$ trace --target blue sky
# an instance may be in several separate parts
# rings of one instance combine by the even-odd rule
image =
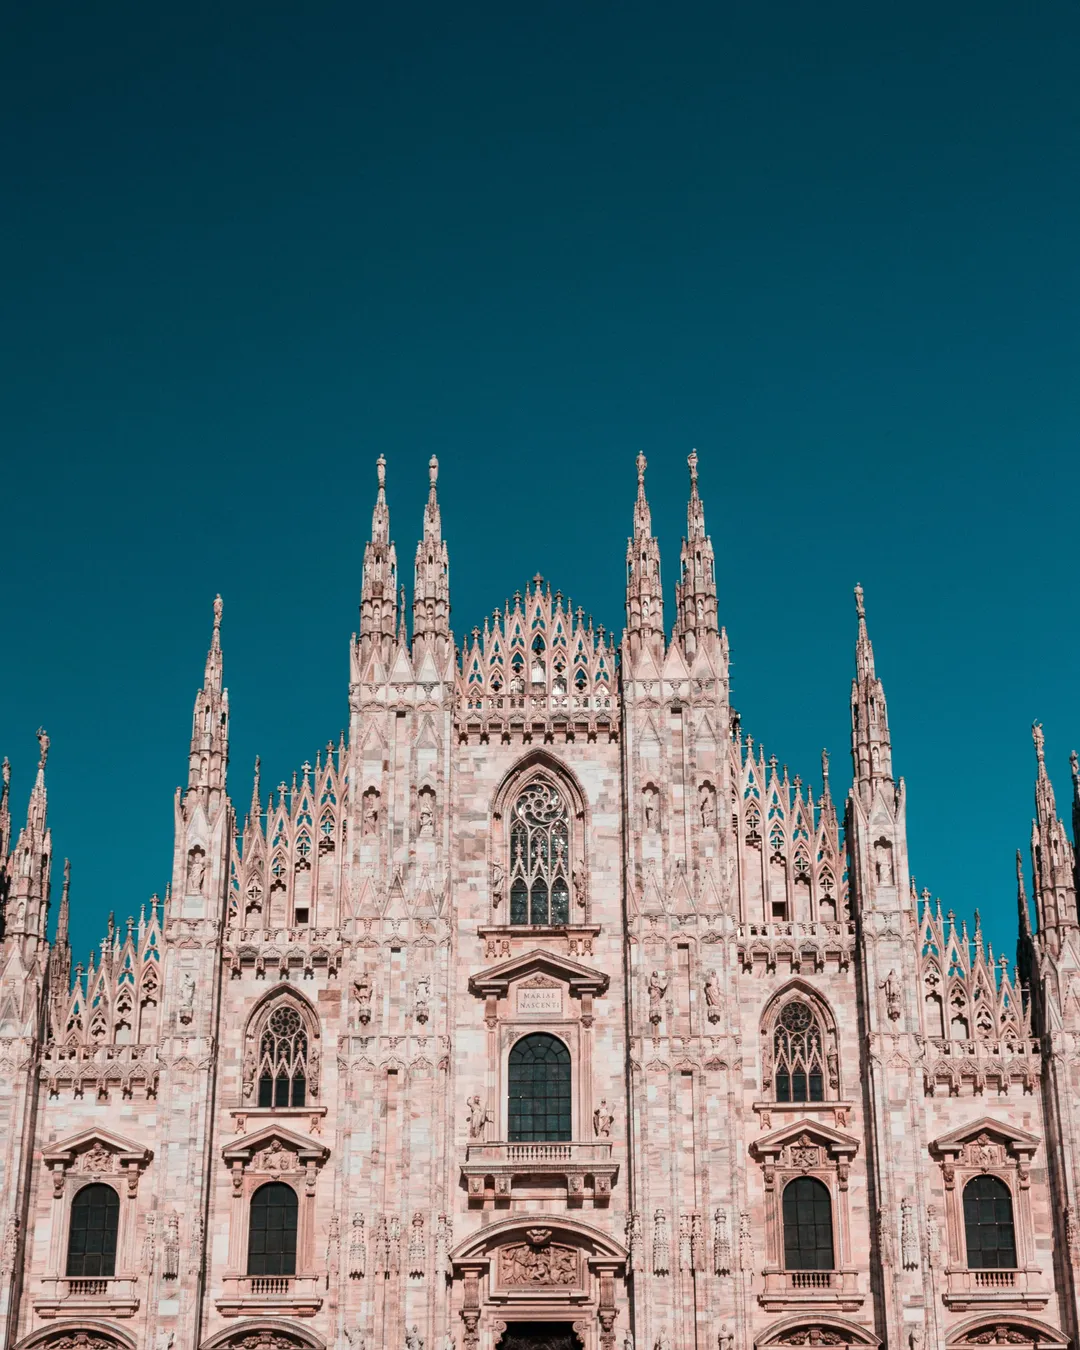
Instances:
[[[42,722],[51,734],[50,797],[57,854],[71,856],[77,955],[169,878],[173,787],[181,780],[215,591],[225,596],[225,663],[233,710],[232,795],[244,807],[256,750],[268,784],[286,776],[345,724],[347,667],[379,453],[387,455],[393,533],[407,574],[421,525],[428,455],[438,453],[456,633],[463,634],[538,571],[619,632],[636,452],[643,449],[671,607],[691,448],[696,446],[743,726],[793,770],[816,782],[821,746],[832,749],[835,788],[846,787],[855,582],[862,581],[892,722],[895,766],[908,779],[911,856],[916,878],[963,915],[979,907],[997,946],[1015,938],[1012,851],[1028,839],[1033,771],[1029,723],[1042,718],[1061,811],[1069,809],[1068,750],[1080,740],[1077,556],[1080,152],[1080,10],[1072,3],[587,5],[124,4],[44,4],[8,9],[0,55],[5,175],[0,423],[3,429],[5,659],[0,664],[0,751],[12,757],[16,813],[24,811]]]

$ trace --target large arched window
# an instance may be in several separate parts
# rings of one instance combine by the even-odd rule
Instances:
[[[303,1019],[297,1009],[287,1001],[274,1008],[268,1017],[260,1036],[258,1106],[263,1107],[302,1106],[306,1104],[308,1041]]]
[[[509,1059],[508,1137],[510,1141],[549,1140],[570,1140],[572,1136],[571,1117],[571,1064],[569,1051],[563,1041],[546,1033],[537,1033],[522,1038],[512,1048]]]
[[[68,1277],[112,1277],[115,1273],[115,1266],[120,1203],[117,1192],[109,1185],[97,1183],[82,1187],[75,1195],[71,1208],[66,1273]]]
[[[273,1181],[258,1188],[251,1198],[247,1272],[249,1276],[293,1276],[296,1272],[298,1202],[296,1193],[290,1185]]]
[[[969,1269],[1003,1268],[1013,1269],[1017,1268],[1015,1234],[1011,1194],[1007,1185],[997,1177],[984,1174],[971,1179],[964,1188],[963,1203],[968,1265]]]
[[[819,1102],[824,1100],[825,1071],[822,1029],[814,1012],[807,1002],[794,1000],[785,1004],[776,1020],[773,1040],[776,1101],[781,1102]]]
[[[569,814],[564,797],[553,781],[545,776],[538,776],[530,781],[514,801],[511,813],[510,838],[510,920],[511,924],[566,925],[570,917],[570,884],[572,871]]]
[[[788,1183],[783,1192],[782,1214],[783,1218],[785,1269],[790,1270],[834,1270],[834,1258],[831,1201],[828,1189],[824,1183],[812,1177],[800,1177]]]

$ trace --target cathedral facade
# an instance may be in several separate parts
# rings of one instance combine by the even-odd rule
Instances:
[[[134,922],[110,929],[90,967],[72,967],[66,866],[54,940],[47,939],[54,859],[47,817],[45,733],[25,825],[12,830],[6,770],[0,814],[3,930],[0,981],[0,1345],[25,1350],[753,1350],[809,1345],[934,1350],[1000,1344],[1057,1350],[1080,1346],[1080,932],[1074,851],[1056,807],[1036,726],[1031,921],[1018,854],[1020,937],[1016,967],[910,886],[903,780],[898,777],[860,591],[851,704],[854,783],[845,802],[811,789],[764,754],[733,713],[710,542],[691,455],[690,500],[670,637],[640,456],[621,643],[537,578],[458,645],[450,629],[449,574],[432,462],[409,633],[385,497],[382,461],[351,661],[349,732],[267,794],[256,777],[246,812],[230,798],[220,600],[193,721],[186,788],[177,790],[171,884]],[[1080,829],[1080,784],[1074,759],[1072,831]]]

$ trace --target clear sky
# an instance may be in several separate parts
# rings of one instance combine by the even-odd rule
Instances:
[[[862,581],[891,716],[895,766],[908,780],[912,870],[959,915],[980,908],[994,941],[1011,950],[1016,926],[1012,854],[1030,830],[1033,720],[1042,718],[1061,812],[1069,808],[1068,750],[1080,740],[1077,444],[1080,431],[1080,9],[1073,0],[902,3],[504,4],[42,3],[5,8],[0,57],[3,159],[0,421],[4,450],[0,752],[12,757],[15,813],[23,815],[42,722],[53,738],[48,780],[56,853],[72,857],[76,955],[168,881],[173,815],[217,590],[225,596],[224,657],[233,710],[231,793],[244,809],[256,750],[272,785],[337,734],[347,718],[347,661],[380,452],[387,456],[392,527],[407,580],[422,518],[428,455],[437,452],[456,632],[461,636],[537,571],[619,632],[636,452],[644,450],[671,611],[691,447],[697,448],[743,727],[815,784],[822,745],[832,748],[835,789],[847,788],[855,581]]]

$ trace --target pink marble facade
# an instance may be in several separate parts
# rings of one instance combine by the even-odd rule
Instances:
[[[46,817],[46,736],[24,828],[12,837],[6,773],[0,817],[4,920],[0,997],[0,1338],[4,1347],[105,1350],[492,1350],[539,1322],[590,1350],[742,1350],[797,1345],[921,1347],[1077,1345],[1080,944],[1073,849],[1057,812],[1038,730],[1032,933],[1021,873],[1021,945],[1017,970],[909,888],[903,780],[894,776],[884,693],[876,674],[860,591],[852,710],[853,788],[846,803],[794,781],[745,734],[729,704],[727,639],[718,625],[714,564],[691,456],[691,500],[670,637],[641,460],[627,563],[627,628],[619,646],[537,578],[458,647],[449,627],[449,580],[432,464],[408,635],[379,462],[379,492],[364,563],[360,637],[351,643],[350,731],[267,795],[256,776],[250,807],[239,815],[227,791],[228,717],[217,602],[210,652],[194,711],[187,788],[177,793],[171,885],[132,926],[110,931],[94,968],[71,972],[66,876],[55,942],[45,940],[53,850]],[[569,1139],[511,1139],[510,1076],[525,1037],[541,1033],[569,1065]],[[113,1274],[73,1277],[66,1266],[73,1200],[87,1184],[110,1187],[120,1208]],[[290,1187],[296,1214],[296,1270],[284,1277],[248,1274],[253,1195],[268,1182]],[[970,1260],[964,1198],[978,1178],[997,1179],[1011,1201],[1016,1262],[988,1269]],[[829,1215],[832,1264],[793,1269],[785,1245],[787,1188],[812,1181]],[[259,1105],[267,1073],[278,1105]]]

